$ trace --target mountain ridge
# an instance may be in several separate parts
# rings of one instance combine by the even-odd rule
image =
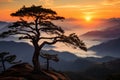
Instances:
[[[84,70],[93,65],[94,65],[99,62],[100,63],[102,62],[98,60],[97,60],[94,58],[91,59],[91,60],[88,58],[82,58],[77,56],[73,53],[67,52],[60,52],[52,50],[47,50],[46,53],[54,54],[58,54],[58,56],[60,60],[58,63],[51,61],[50,62],[50,67],[51,67],[57,70],[64,71],[80,71]],[[2,52],[6,51],[12,53],[10,54],[14,54],[17,55],[17,59],[20,60],[22,60],[24,62],[30,62],[28,63],[32,64],[32,60],[31,60],[33,55],[33,51],[34,51],[33,47],[27,43],[22,42],[6,41],[0,41],[0,52]],[[43,65],[45,65],[45,61],[47,60],[43,59],[41,60]],[[111,59],[107,59],[107,60],[108,61],[113,59],[117,59],[112,57]],[[106,59],[103,60],[101,57],[103,63],[105,60],[106,62]]]
[[[106,42],[104,42],[98,45],[93,46],[90,48],[88,49],[94,51],[98,54],[97,55],[104,56],[108,55],[106,56],[120,57],[120,38],[118,38],[116,39],[110,40]]]
[[[108,19],[108,20],[104,22],[106,23],[102,23],[101,26],[101,27],[103,28],[99,30],[95,30],[87,32],[81,35],[79,36],[83,38],[88,38],[92,40],[100,40],[98,41],[104,40],[108,40],[118,38],[120,37],[119,35],[120,33],[120,18],[113,18],[112,19]],[[104,29],[102,26],[106,27]]]

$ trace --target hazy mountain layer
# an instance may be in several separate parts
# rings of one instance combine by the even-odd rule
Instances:
[[[117,58],[112,57],[96,58],[93,57],[83,58],[77,56],[72,53],[68,52],[60,52],[52,50],[48,50],[43,52],[46,52],[44,53],[54,54],[58,54],[58,56],[60,60],[60,61],[56,63],[57,62],[54,62],[50,61],[50,67],[51,67],[57,70],[64,71],[72,71],[74,72],[79,71],[83,71],[88,68],[92,66],[102,62],[106,62]],[[17,60],[22,60],[23,62],[27,62],[31,63],[32,62],[31,58],[32,59],[33,52],[34,50],[32,46],[26,43],[22,42],[5,41],[0,41],[0,52],[2,52],[6,51],[11,53],[12,54],[18,55],[17,56]],[[46,65],[46,61],[45,59],[41,59],[42,63],[42,65]]]
[[[105,56],[109,56],[120,57],[120,38],[112,40],[111,40],[100,44],[92,47],[89,49],[94,51],[98,54],[97,55]]]

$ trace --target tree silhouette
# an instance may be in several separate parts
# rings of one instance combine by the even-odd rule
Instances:
[[[49,61],[51,60],[56,62],[60,61],[59,60],[57,56],[59,56],[57,54],[53,54],[43,53],[41,51],[41,55],[39,55],[47,60],[47,72],[49,69]]]
[[[19,21],[14,22],[14,23],[10,25],[12,26],[9,26],[9,30],[0,34],[0,37],[4,38],[9,36],[12,35],[17,35],[22,36],[18,38],[21,39],[26,39],[30,40],[30,43],[31,41],[34,47],[34,52],[32,60],[34,67],[34,71],[36,72],[41,71],[39,59],[40,51],[45,44],[51,45],[56,43],[57,42],[62,42],[68,45],[68,44],[72,46],[73,48],[77,48],[77,47],[81,49],[86,51],[87,50],[85,44],[79,39],[75,33],[73,33],[68,36],[64,35],[64,30],[60,27],[54,24],[52,21],[57,20],[64,20],[64,17],[58,16],[56,12],[50,9],[43,8],[42,6],[38,6],[32,5],[34,6],[28,7],[24,6],[14,13],[11,14],[11,16],[18,17],[20,18]]]
[[[2,66],[4,71],[6,70],[5,62],[7,62],[11,64],[21,63],[20,62],[22,61],[14,62],[16,58],[16,55],[8,55],[11,53],[7,52],[1,52],[0,55],[0,62],[2,62]]]

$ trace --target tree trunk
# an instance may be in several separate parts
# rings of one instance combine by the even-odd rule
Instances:
[[[47,59],[47,72],[49,69],[49,59]]]
[[[2,57],[1,61],[2,61],[3,70],[5,71],[6,70],[5,63],[4,59]]]
[[[35,49],[32,60],[34,68],[34,72],[39,73],[41,72],[40,61],[39,62],[40,51],[45,44],[47,42],[43,42],[40,46],[38,46],[38,42],[33,41],[34,49]]]
[[[40,51],[39,49],[35,49],[32,60],[34,67],[34,72],[40,72],[41,70],[39,59]]]

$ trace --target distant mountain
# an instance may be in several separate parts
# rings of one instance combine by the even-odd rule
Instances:
[[[7,41],[0,41],[0,52],[5,52],[3,51],[7,52],[11,52],[9,53],[17,55],[17,59],[22,60],[24,61],[22,62],[30,62],[31,64],[31,61],[33,54],[34,49],[33,46],[32,46],[27,43],[21,42]],[[44,52],[51,54],[58,54],[58,56],[60,59],[61,60],[68,61],[68,62],[76,60],[78,57],[75,55],[69,52],[62,52],[51,50],[47,50],[45,51],[44,49]],[[43,48],[47,49],[45,48],[50,49],[55,47],[53,46],[49,46],[47,45]]]
[[[31,62],[31,61],[33,54],[34,49],[33,46],[29,45],[28,43],[22,42],[7,41],[0,41],[0,52],[5,52],[3,51],[10,52],[12,54],[13,54],[17,55],[18,59],[21,59],[26,62]],[[74,59],[78,57],[76,56],[75,55],[68,52],[59,52],[51,50],[45,52],[52,54],[50,53],[59,54],[62,60],[63,59],[66,60],[64,59],[68,60],[70,57],[70,59],[73,58]],[[46,45],[42,48],[47,49],[45,48],[50,49],[54,48],[54,46],[52,46]],[[62,53],[64,54],[61,54]],[[63,55],[65,56],[62,56]]]
[[[0,22],[0,26],[3,26],[9,23],[2,21],[1,21]]]
[[[17,59],[22,60],[25,62],[31,62],[32,57],[33,53],[33,47],[30,45],[26,43],[22,42],[6,41],[0,41],[0,52],[11,52],[9,53],[17,55]]]
[[[90,67],[99,63],[109,61],[114,59],[113,57],[109,58],[111,57],[107,58],[108,57],[104,58],[95,58],[93,57],[89,58],[91,57],[83,58],[79,57],[72,53],[68,52],[61,52],[53,50],[43,50],[44,53],[54,54],[58,54],[59,60],[61,61],[57,62],[50,61],[50,67],[51,67],[57,70],[62,71],[70,71],[74,72],[83,71]],[[6,41],[0,41],[0,52],[2,52],[6,51],[11,53],[12,54],[18,55],[17,56],[17,60],[22,60],[23,62],[27,62],[32,63],[32,59],[31,61],[33,54],[34,48],[30,45],[27,43],[22,42]],[[46,59],[44,59],[40,58],[42,63],[42,65],[46,65]],[[50,47],[50,46],[48,47],[48,45],[46,45],[46,48],[51,48]]]
[[[57,63],[52,63],[51,65],[54,69],[62,71],[66,71],[79,72],[84,71],[89,68],[96,65],[100,64],[104,62],[107,62],[118,59],[118,58],[107,56],[100,58],[93,57],[89,57],[83,58],[79,57],[74,61],[67,61],[61,60]]]
[[[116,39],[115,39],[105,42],[104,42],[98,45],[94,46],[88,49],[94,51],[98,54],[97,55],[103,56],[107,56],[120,57],[120,38]]]
[[[58,54],[59,62],[56,62],[50,61],[50,67],[51,67],[59,71],[73,71],[71,72],[83,71],[88,68],[94,65],[95,63],[96,65],[96,62],[90,61],[85,58],[82,58],[77,56],[73,53],[67,52],[61,52],[53,50],[49,50],[47,51],[42,51],[45,53],[54,54]],[[44,62],[47,60],[42,61]]]
[[[114,39],[120,37],[119,35],[120,33],[120,18],[114,18],[110,19],[106,20],[108,21],[104,21],[106,22],[100,25],[103,29],[99,30],[90,31],[86,33],[81,35],[80,37],[87,38],[89,38],[93,40],[107,40]],[[104,25],[104,29],[103,27]]]
[[[101,58],[94,57],[90,57],[84,58],[87,60],[99,63],[111,61],[117,59],[116,57],[106,56]]]
[[[0,21],[0,31],[3,32],[1,31],[5,31],[9,28],[6,27],[10,25],[10,23],[2,21]]]
[[[43,50],[44,53],[53,54],[57,54],[59,59],[61,60],[68,61],[74,61],[79,57],[74,54],[66,51],[62,52],[57,51],[53,50]]]
[[[9,22],[0,21],[0,35],[3,31],[4,32],[9,30],[8,26],[10,26],[12,24]],[[5,40],[9,41],[12,40],[16,40],[16,37],[18,36],[11,36],[8,38],[0,39],[0,41]]]
[[[57,63],[52,63],[51,66],[52,67],[57,70],[60,71],[67,71],[77,72],[81,71],[79,72],[84,71],[88,68],[96,64],[96,62],[94,62],[87,60],[83,58],[79,58],[74,61],[67,61],[61,60]]]

